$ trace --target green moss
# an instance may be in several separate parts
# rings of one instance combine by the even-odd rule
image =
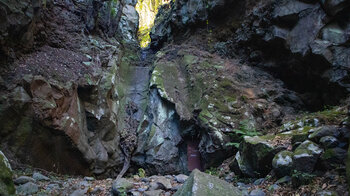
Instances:
[[[322,154],[321,159],[326,160],[330,159],[336,156],[336,154],[334,150],[332,149],[326,149],[324,153]]]
[[[198,58],[195,56],[187,54],[188,55],[184,55],[183,60],[184,65],[188,65],[193,64],[198,62]]]
[[[3,153],[0,150],[0,195],[14,195],[15,193],[15,188],[12,179],[12,171],[9,165],[8,161],[5,157]]]
[[[138,176],[142,178],[145,178],[146,177],[146,173],[144,169],[143,168],[139,168],[138,171]]]
[[[314,121],[316,119],[322,123],[325,124],[338,124],[347,119],[347,112],[346,107],[332,107],[334,108],[330,108],[317,112],[311,113],[307,113],[297,119],[296,123],[299,121],[304,123],[304,126],[312,126],[312,127],[316,126]]]

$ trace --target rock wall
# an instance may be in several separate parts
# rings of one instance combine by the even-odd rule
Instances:
[[[350,22],[348,1],[314,1],[310,2],[292,1],[277,1],[258,6],[255,11],[250,14],[237,31],[233,40],[237,44],[236,48],[245,50],[241,54],[246,54],[248,61],[252,64],[273,72],[275,76],[284,81],[288,87],[302,94],[303,100],[310,109],[320,109],[324,105],[334,105],[348,94],[349,90],[348,75],[350,62],[348,57],[349,45],[349,26]]]
[[[175,42],[153,54],[153,50],[140,52],[137,43],[138,14],[135,9],[136,1],[99,1],[95,0],[77,1],[4,1],[0,2],[1,15],[0,30],[1,55],[0,100],[0,140],[1,148],[13,162],[18,161],[57,172],[116,176],[127,156],[131,155],[132,169],[142,167],[152,173],[172,173],[187,172],[186,141],[191,140],[199,141],[199,149],[204,168],[218,165],[225,159],[233,155],[244,135],[252,135],[278,127],[291,116],[304,109],[318,109],[328,104],[335,104],[348,93],[349,12],[348,1],[272,1],[203,1],[199,0],[175,1],[161,8],[151,33],[152,49],[159,49],[167,40]],[[204,28],[212,42],[189,42],[184,38],[199,29]],[[264,175],[271,167],[262,168],[253,164]],[[261,164],[265,164],[264,157],[272,161],[273,155],[262,156]],[[201,45],[213,45],[209,50]],[[251,149],[242,147],[242,153]],[[229,60],[223,57],[236,57]]]
[[[211,40],[208,40],[210,47],[214,48],[213,52],[221,53],[222,55],[240,59],[250,65],[259,67],[272,73],[276,77],[282,80],[290,89],[298,92],[309,110],[315,110],[322,109],[323,105],[335,105],[349,93],[348,75],[349,67],[348,51],[349,45],[349,1],[287,1],[282,0],[276,1],[214,1],[206,6],[206,1],[192,1],[179,1],[171,4],[171,9],[165,7],[160,10],[154,26],[151,32],[152,47],[157,48],[167,41],[183,42],[189,34],[198,33],[194,29],[199,27],[207,29],[207,33]]]

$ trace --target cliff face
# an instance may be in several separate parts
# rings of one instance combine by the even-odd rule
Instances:
[[[187,142],[197,142],[204,168],[216,166],[239,151],[249,166],[246,143],[239,145],[244,137],[310,127],[329,125],[345,126],[343,107],[330,115],[305,115],[300,113],[310,111],[318,111],[329,105],[347,105],[341,100],[347,98],[349,93],[350,19],[349,1],[260,1],[254,0],[240,1],[230,0],[204,1],[200,0],[174,1],[161,7],[150,33],[151,41],[150,48],[140,50],[137,36],[139,16],[135,8],[137,1],[100,1],[96,0],[72,1],[49,0],[43,1],[12,1],[0,0],[0,32],[1,56],[0,139],[1,149],[10,159],[63,173],[94,174],[116,176],[129,155],[131,160],[131,170],[141,167],[152,173],[174,173],[187,172]],[[156,9],[163,1],[142,1]],[[267,165],[262,173],[269,171],[271,163],[263,163]],[[302,117],[302,124],[292,121]],[[274,154],[267,154],[271,162]],[[290,123],[291,127],[285,128],[283,124]]]
[[[117,167],[123,163],[123,156],[119,146],[119,135],[116,129],[117,121],[116,116],[120,109],[118,108],[119,98],[116,82],[124,83],[128,80],[118,76],[119,72],[128,68],[119,68],[121,64],[137,59],[137,54],[130,50],[124,50],[118,39],[131,46],[136,44],[136,33],[138,25],[138,15],[134,7],[137,2],[111,1],[1,1],[1,7],[4,11],[1,20],[1,52],[2,58],[1,97],[1,140],[2,148],[13,154],[21,162],[28,163],[38,167],[65,173],[88,173],[93,172],[101,174],[108,168]]]
[[[159,47],[164,41],[182,39],[176,33],[180,31],[184,32],[189,31],[199,24],[207,21],[207,30],[213,50],[218,52],[225,56],[229,56],[242,59],[247,63],[273,73],[275,77],[280,79],[291,89],[300,93],[304,102],[310,110],[318,110],[324,105],[333,105],[346,96],[349,91],[348,74],[349,66],[349,1],[343,1],[284,1],[266,1],[262,2],[256,1],[215,1],[205,6],[205,1],[177,1],[170,10],[166,8],[161,10],[151,34],[153,47]],[[214,10],[222,10],[217,14]],[[219,13],[228,13],[223,16]]]

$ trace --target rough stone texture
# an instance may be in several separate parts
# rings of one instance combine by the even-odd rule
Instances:
[[[51,179],[49,178],[46,176],[45,176],[38,172],[34,172],[36,173],[33,173],[32,177],[34,177],[32,178],[38,181],[48,181]]]
[[[249,194],[249,196],[265,196],[266,195],[265,192],[260,189],[256,189],[252,190]]]
[[[28,182],[26,183],[21,185],[17,187],[16,188],[19,195],[31,195],[36,193],[40,190],[39,189],[38,185],[37,185],[32,182]]]
[[[293,161],[293,153],[289,151],[282,151],[278,153],[277,153],[273,159],[272,161],[272,165],[276,172],[279,177],[288,176],[290,175],[292,171]]]
[[[200,24],[204,24],[209,18],[209,14],[216,14],[216,17],[224,16],[228,12],[223,12],[223,8],[235,5],[242,5],[241,3],[230,0],[217,0],[209,1],[197,0],[193,0],[185,1],[181,0],[179,1],[171,1],[169,6],[166,5],[160,8],[156,18],[155,23],[151,31],[150,35],[152,40],[151,45],[152,48],[160,48],[165,41],[171,40],[173,35],[179,35],[193,26]],[[237,6],[237,10],[234,10],[239,12],[238,6]]]
[[[35,179],[32,178],[27,176],[21,176],[19,177],[14,180],[14,182],[16,185],[27,184],[25,183],[31,182],[35,183]]]
[[[126,109],[119,106],[120,100],[118,89],[122,89],[122,81],[128,81],[127,78],[119,77],[118,66],[122,63],[120,57],[137,61],[136,54],[127,51],[122,54],[119,43],[116,39],[121,32],[128,38],[122,38],[131,45],[136,42],[136,35],[138,16],[134,8],[136,1],[58,1],[0,1],[0,8],[5,15],[1,21],[1,55],[6,54],[6,58],[1,57],[1,61],[5,59],[1,80],[1,113],[0,117],[1,125],[0,141],[2,146],[8,147],[20,161],[42,168],[58,172],[82,174],[88,175],[91,171],[97,174],[107,173],[106,168],[118,167],[123,164],[124,156],[119,147],[120,142],[119,133],[116,128],[119,123],[116,116]],[[34,46],[37,50],[23,56],[22,52],[29,52]],[[12,36],[16,36],[16,40],[12,40]],[[69,164],[64,160],[71,160]],[[114,171],[109,175],[115,175]]]
[[[113,195],[119,195],[126,194],[126,192],[132,188],[133,188],[133,183],[130,181],[124,178],[121,178],[116,181],[114,181],[112,187],[112,191]]]
[[[188,176],[183,174],[180,174],[175,176],[176,181],[180,183],[184,183],[188,178]]]
[[[296,148],[293,154],[293,168],[294,168],[299,171],[311,173],[314,169],[319,157],[323,151],[318,145],[308,140],[306,140]]]
[[[14,184],[12,178],[12,170],[7,158],[6,158],[4,154],[0,151],[0,195],[14,195],[15,193],[15,189]]]
[[[197,135],[201,141],[199,146],[201,154],[206,164],[211,165],[229,155],[230,147],[225,145],[229,139],[228,134],[235,134],[235,129],[242,129],[242,132],[253,132],[257,128],[273,126],[277,122],[283,117],[285,111],[293,111],[292,107],[296,106],[300,103],[297,97],[291,92],[282,88],[279,81],[271,82],[268,74],[254,70],[243,65],[239,68],[239,63],[226,61],[215,55],[183,45],[176,45],[158,52],[151,79],[151,88],[156,88],[159,94],[162,98],[175,105],[175,110],[179,117],[180,122],[187,122],[196,121],[197,126],[180,129],[180,135],[184,137],[192,135]],[[285,102],[287,107],[282,107],[275,102]],[[258,78],[264,78],[267,80],[255,80]],[[265,97],[267,92],[270,96]],[[265,86],[260,89],[260,85]]]
[[[347,151],[341,148],[337,147],[338,148],[334,148],[326,149],[323,154],[322,154],[320,158],[323,162],[323,164],[325,167],[326,168],[332,168],[332,167],[337,165],[338,164],[342,164],[345,162],[347,155]]]
[[[144,194],[146,196],[160,196],[163,191],[161,190],[153,190],[151,191],[145,191]]]
[[[215,195],[218,193],[223,196],[231,196],[242,195],[242,193],[235,187],[228,183],[213,176],[203,173],[196,169],[191,173],[191,174],[188,179],[185,183],[174,195],[175,196],[206,196]]]
[[[270,141],[270,139],[273,139],[273,136],[255,136],[253,137],[245,136],[240,146],[239,154],[236,155],[236,161],[239,169],[242,174],[246,176],[254,177],[258,176],[263,177],[272,169],[271,164],[274,157],[277,152],[284,148],[283,146],[274,146]],[[234,166],[233,167],[234,170]]]
[[[340,141],[336,140],[338,139],[332,136],[325,136],[320,139],[320,144],[325,148],[333,148],[337,146],[338,146],[339,142]]]
[[[327,136],[339,137],[340,135],[338,128],[339,127],[333,126],[325,126],[318,129],[313,133],[309,135],[309,139],[318,142],[322,137]]]
[[[266,3],[256,5],[254,11],[250,12],[240,28],[238,28],[233,38],[233,43],[238,43],[236,49],[241,51],[246,54],[249,62],[265,69],[273,72],[292,89],[304,94],[303,100],[310,109],[317,109],[324,104],[335,104],[349,92],[348,74],[349,70],[349,58],[344,56],[348,56],[349,47],[343,44],[349,40],[349,29],[350,19],[348,1],[294,1],[266,1]],[[257,54],[257,56],[250,55],[252,53]],[[277,53],[273,51],[280,51]]]

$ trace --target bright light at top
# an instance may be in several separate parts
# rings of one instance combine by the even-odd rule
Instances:
[[[139,24],[138,37],[140,44],[141,47],[144,48],[148,46],[150,44],[151,40],[150,36],[150,32],[154,24],[154,21],[156,16],[158,12],[159,7],[162,5],[170,3],[170,0],[139,0],[137,4],[136,5],[136,9],[139,14]]]

